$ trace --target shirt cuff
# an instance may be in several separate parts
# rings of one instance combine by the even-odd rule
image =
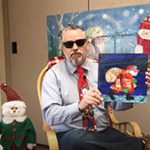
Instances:
[[[68,111],[71,116],[78,115],[82,114],[81,113],[78,107],[78,102],[77,102],[73,104],[69,107],[69,111]]]

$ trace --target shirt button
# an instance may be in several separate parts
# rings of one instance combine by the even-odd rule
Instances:
[[[16,128],[14,128],[13,127],[12,132],[16,132]]]
[[[15,138],[15,136],[12,136],[12,140],[16,139]]]
[[[17,124],[14,122],[13,121],[12,126],[15,126]]]

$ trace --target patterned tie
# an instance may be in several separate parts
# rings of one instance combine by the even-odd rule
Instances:
[[[91,131],[95,131],[96,129],[96,122],[94,116],[94,112],[92,106],[88,106],[82,113],[82,122],[84,129]],[[89,89],[87,80],[85,75],[84,74],[84,69],[82,67],[78,66],[76,71],[77,71],[79,75],[78,80],[78,84],[79,96],[80,100],[82,100],[84,92],[85,91]]]

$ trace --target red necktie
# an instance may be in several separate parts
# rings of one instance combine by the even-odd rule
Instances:
[[[92,106],[88,106],[82,113],[82,122],[84,129],[90,130],[91,131],[95,131],[96,129],[96,124],[94,116],[94,112]],[[77,67],[77,68],[76,72],[77,71],[79,75],[78,80],[78,84],[79,96],[80,100],[82,100],[84,92],[85,91],[89,89],[87,80],[85,75],[84,74],[84,69],[81,67]]]

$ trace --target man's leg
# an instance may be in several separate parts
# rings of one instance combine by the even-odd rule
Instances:
[[[97,132],[92,132],[83,130],[73,129],[69,131],[63,133],[57,134],[60,147],[60,150],[143,150],[143,144],[141,140],[133,137],[129,137],[110,127],[109,127],[103,131]]]
[[[97,149],[94,149],[93,144],[90,143],[94,140],[93,137],[93,132],[89,131],[81,130],[77,129],[73,129],[71,130],[66,132],[58,133],[57,136],[59,144],[59,146],[60,150],[106,150],[108,149],[100,148],[100,146],[97,147]],[[87,140],[88,138],[88,142]]]

